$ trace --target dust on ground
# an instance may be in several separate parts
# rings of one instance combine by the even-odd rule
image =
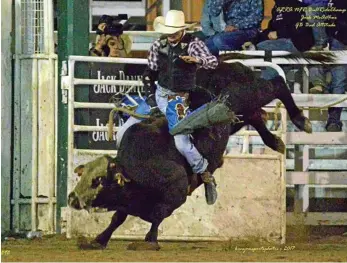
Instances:
[[[107,248],[103,250],[84,251],[79,249],[76,244],[77,239],[68,239],[63,235],[54,235],[50,236],[45,236],[41,239],[32,239],[34,240],[22,239],[10,240],[2,242],[2,261],[7,262],[57,262],[61,261],[86,262],[115,262],[119,261],[142,262],[182,262],[193,261],[197,262],[226,261],[245,261],[262,262],[266,261],[285,262],[320,262],[324,261],[347,262],[347,236],[343,235],[324,237],[310,237],[305,240],[288,237],[286,245],[276,245],[264,242],[229,241],[227,242],[159,242],[162,250],[156,251],[133,251],[127,250],[127,246],[132,242],[128,241],[111,240]]]

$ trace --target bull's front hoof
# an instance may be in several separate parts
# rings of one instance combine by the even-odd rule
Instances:
[[[90,242],[84,237],[79,237],[77,241],[77,245],[79,249],[84,250],[101,250],[107,248],[103,245],[102,245],[94,240]]]
[[[128,250],[145,251],[145,250],[150,251],[156,251],[160,250],[160,247],[158,243],[156,242],[132,242],[134,243],[130,243],[127,248]]]
[[[308,118],[307,118],[301,113],[292,119],[293,124],[298,128],[301,130],[306,132],[307,133],[312,133],[312,125]]]

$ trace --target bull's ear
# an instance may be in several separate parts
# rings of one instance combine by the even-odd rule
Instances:
[[[84,166],[85,165],[80,165],[74,169],[74,173],[77,173],[79,177],[83,174]]]

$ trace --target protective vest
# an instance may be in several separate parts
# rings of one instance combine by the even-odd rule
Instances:
[[[188,56],[188,51],[189,43],[194,39],[190,34],[186,34],[179,43],[175,47],[171,46],[166,38],[160,40],[159,54],[159,58],[158,65],[159,69],[158,84],[162,87],[170,90],[176,92],[184,91],[188,91],[195,87],[195,81],[196,75],[197,65],[193,63],[187,63],[178,57],[181,56]]]

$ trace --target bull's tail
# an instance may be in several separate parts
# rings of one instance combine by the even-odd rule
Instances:
[[[147,119],[151,117],[148,115],[144,115],[136,113],[132,110],[122,107],[115,107],[114,110],[113,108],[109,114],[108,129],[108,137],[109,141],[112,141],[113,139],[113,131],[114,117],[115,113],[121,112],[126,113],[136,118],[143,119]]]
[[[295,53],[291,53],[280,55],[280,57],[285,57],[283,58],[291,59],[297,61],[300,59],[305,59],[307,62],[314,61],[322,63],[330,63],[335,62],[336,58],[335,54],[330,52],[293,52]],[[228,60],[236,60],[249,59],[264,58],[266,53],[262,54],[255,54],[249,55],[244,53],[232,52],[234,53],[221,54],[219,58],[220,62],[224,62]],[[270,56],[270,57],[274,57],[271,54],[270,52]]]

